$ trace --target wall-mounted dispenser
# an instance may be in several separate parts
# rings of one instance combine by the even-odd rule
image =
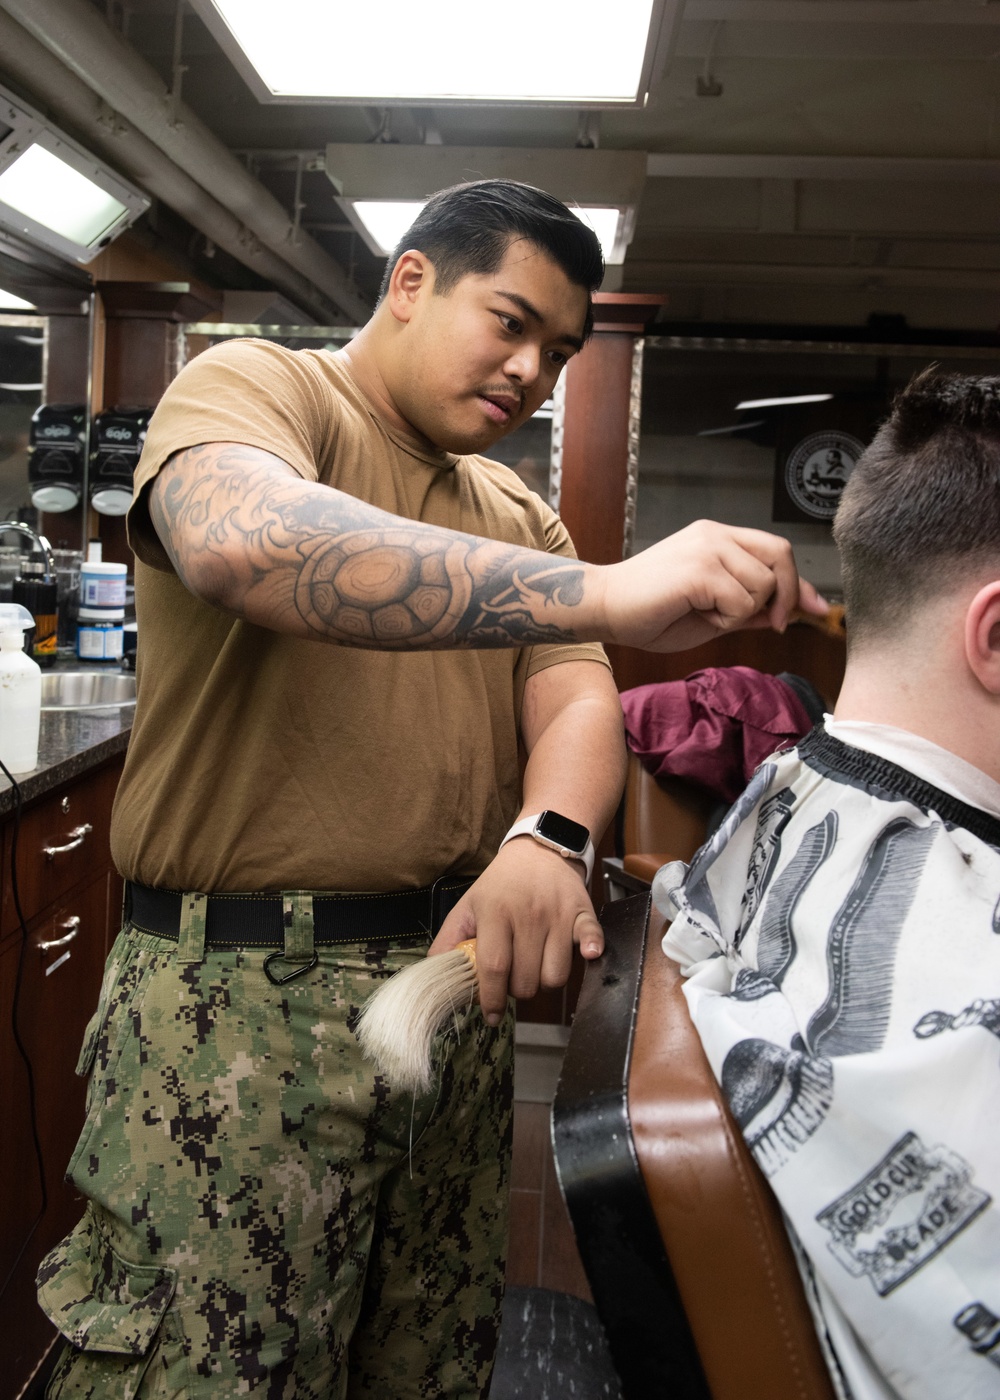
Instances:
[[[81,405],[54,405],[41,405],[32,416],[29,437],[28,472],[32,506],[47,513],[68,512],[79,503],[82,494],[85,442],[85,408]]]
[[[143,408],[112,408],[97,415],[92,424],[88,491],[91,505],[98,513],[111,516],[124,515],[131,504],[133,485],[133,473],[141,452],[152,410]]]

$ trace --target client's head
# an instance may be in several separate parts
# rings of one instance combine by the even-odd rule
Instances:
[[[978,376],[943,373],[933,367],[918,374],[896,398],[890,416],[858,462],[845,489],[834,524],[834,537],[841,553],[848,632],[852,649],[883,645],[920,627],[928,606],[949,594],[1000,578],[1000,376]]]

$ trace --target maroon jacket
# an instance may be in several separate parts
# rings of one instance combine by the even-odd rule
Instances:
[[[641,686],[621,694],[628,745],[649,772],[658,777],[679,777],[696,783],[728,802],[735,800],[763,760],[778,749],[791,746],[813,726],[808,713],[792,687],[778,677],[741,666],[703,669],[680,681]]]

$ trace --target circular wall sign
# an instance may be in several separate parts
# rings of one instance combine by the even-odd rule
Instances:
[[[789,497],[801,511],[819,520],[833,519],[844,487],[858,459],[864,450],[864,443],[851,435],[835,429],[808,434],[789,453],[785,466],[785,484]]]

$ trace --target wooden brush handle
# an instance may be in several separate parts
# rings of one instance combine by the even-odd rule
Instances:
[[[797,609],[791,613],[790,621],[804,623],[840,640],[844,640],[846,636],[844,613],[844,606],[840,604],[831,604],[828,613],[823,617]]]

